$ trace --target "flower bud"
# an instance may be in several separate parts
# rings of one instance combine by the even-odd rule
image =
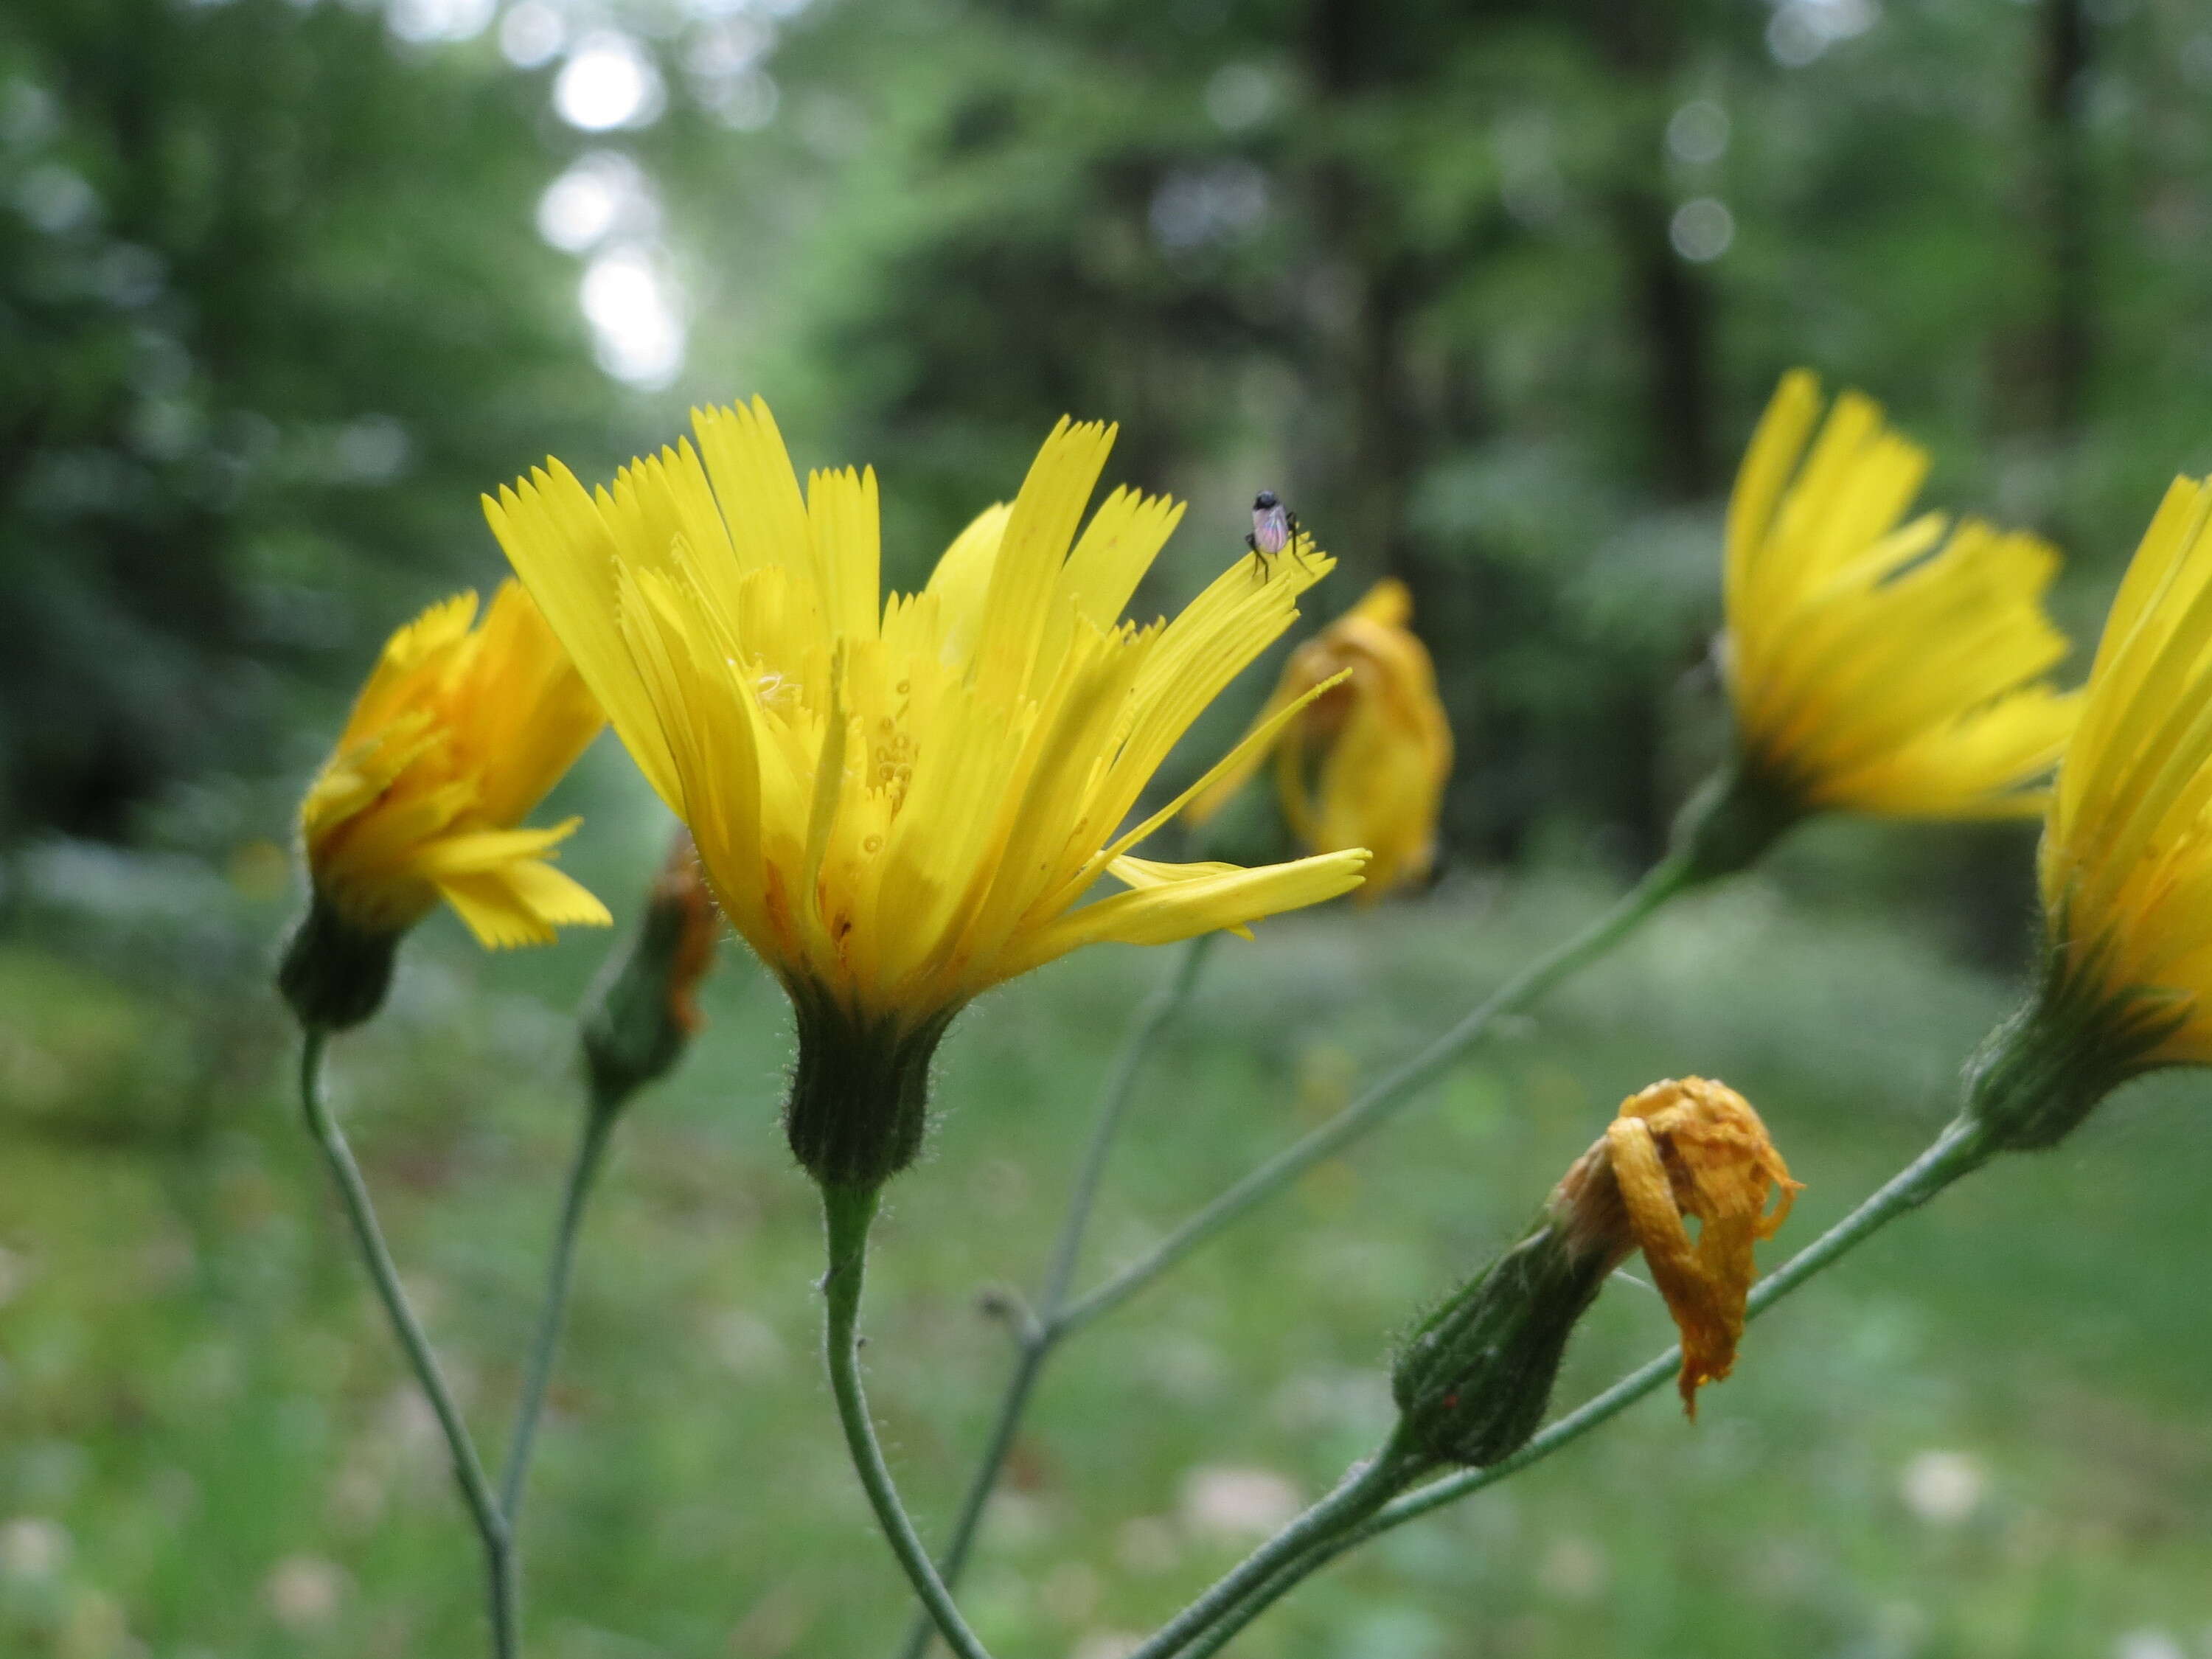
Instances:
[[[392,982],[401,932],[371,929],[350,921],[319,891],[289,939],[278,969],[277,984],[284,1000],[304,1027],[328,1031],[343,1030],[367,1021],[381,1007]]]
[[[1753,762],[1740,756],[1732,764],[1707,780],[1686,801],[1675,819],[1671,834],[1672,855],[1684,864],[1689,885],[1700,884],[1747,870],[1808,812],[1796,795]]]
[[[2066,952],[2053,951],[2036,994],[1989,1036],[1967,1066],[1966,1115],[1986,1131],[1992,1150],[2029,1151],[2051,1147],[2073,1131],[2110,1092],[2132,1079],[2171,1063],[2160,1050],[2185,1023],[2191,1010],[2188,1000],[2144,988],[2109,988],[2098,973],[2070,971]]]
[[[1695,1077],[1658,1083],[1625,1101],[1614,1122],[1562,1177],[1536,1227],[1423,1322],[1401,1351],[1394,1373],[1394,1395],[1415,1442],[1430,1457],[1479,1467],[1495,1462],[1524,1443],[1542,1419],[1569,1334],[1613,1269],[1640,1248],[1682,1335],[1681,1394],[1692,1416],[1697,1387],[1729,1375],[1743,1324],[1755,1243],[1779,1227],[1798,1188],[1750,1105],[1725,1085]],[[1694,1242],[1683,1222],[1687,1216],[1701,1224]],[[1769,1214],[1768,1200],[1778,1186],[1781,1200]]]
[[[807,987],[789,987],[796,1018],[798,1051],[784,1116],[788,1143],[800,1164],[822,1186],[873,1190],[912,1163],[921,1147],[928,1120],[928,1074],[936,1048],[957,1010],[948,1011],[910,1029],[893,1018],[867,1018]]]
[[[687,830],[678,830],[635,933],[610,960],[589,994],[580,1018],[580,1041],[596,1102],[605,1110],[616,1110],[635,1091],[671,1071],[702,1022],[695,999],[696,988],[711,965],[721,918]]]
[[[1607,1251],[1578,1249],[1565,1226],[1547,1218],[1431,1315],[1402,1346],[1394,1367],[1393,1395],[1420,1449],[1437,1461],[1482,1468],[1524,1444],[1542,1421],[1568,1338],[1619,1260]]]

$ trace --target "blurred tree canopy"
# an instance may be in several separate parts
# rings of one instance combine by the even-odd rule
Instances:
[[[358,675],[383,630],[454,583],[459,550],[478,546],[477,489],[572,437],[604,402],[556,259],[536,243],[528,209],[544,173],[538,97],[512,76],[454,56],[395,53],[377,15],[267,0],[195,8],[162,0],[23,0],[0,15],[0,558],[9,650],[0,660],[0,826],[117,836],[157,793],[220,769],[266,770],[300,670],[339,684]]]
[[[343,684],[378,635],[462,564],[489,569],[473,496],[550,449],[584,462],[632,434],[674,434],[684,402],[766,392],[809,463],[867,459],[884,474],[891,574],[910,583],[961,521],[1014,486],[1040,435],[1065,410],[1124,422],[1116,475],[1192,499],[1183,557],[1211,565],[1236,552],[1251,492],[1278,488],[1348,568],[1320,608],[1340,609],[1386,570],[1413,584],[1462,740],[1449,829],[1462,855],[1506,859],[1559,834],[1647,854],[1711,726],[1719,510],[1741,441],[1780,370],[1796,362],[1875,392],[1937,456],[1929,502],[2042,526],[2072,556],[2062,609],[2087,630],[2166,475],[2212,462],[2212,27],[2191,0],[1628,0],[1624,5],[1233,0],[393,0],[388,13],[281,0],[40,0],[0,21],[0,276],[8,448],[0,518],[23,642],[0,670],[10,824],[117,833],[131,802],[209,765],[252,765],[297,665]],[[620,393],[588,368],[561,262],[529,229],[582,169],[628,202],[544,234],[584,260],[632,236],[634,263],[582,288],[593,326],[618,325],[648,265],[681,285],[689,358]],[[614,106],[573,81],[589,58],[646,89]]]
[[[778,57],[795,126],[828,161],[813,269],[838,275],[816,309],[814,359],[861,452],[939,483],[948,526],[1012,475],[1042,422],[1065,407],[1122,418],[1139,477],[1174,477],[1197,498],[1199,532],[1233,547],[1241,494],[1273,483],[1352,568],[1333,605],[1387,569],[1413,583],[1463,740],[1454,817],[1462,847],[1507,856],[1547,820],[1609,828],[1648,853],[1672,800],[1663,734],[1716,621],[1717,510],[1742,439],[1781,369],[1799,362],[1875,392],[1938,454],[1934,501],[2037,524],[2069,545],[2090,622],[2166,475],[2212,462],[2212,276],[2197,252],[2212,216],[2212,30],[2187,3],[1891,4],[1865,0],[1547,5],[1167,0],[1109,5],[897,1],[828,9]]]

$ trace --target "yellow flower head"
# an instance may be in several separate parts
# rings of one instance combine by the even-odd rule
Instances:
[[[434,606],[394,634],[356,702],[337,747],[310,787],[300,809],[301,834],[313,892],[308,912],[290,938],[277,975],[280,990],[304,1025],[340,1030],[372,1016],[386,994],[399,938],[444,897],[487,948],[551,941],[556,924],[605,924],[610,917],[596,898],[550,863],[550,849],[574,829],[575,820],[543,830],[516,827],[597,733],[604,717],[527,594],[512,580],[503,585],[481,628],[471,632],[477,600],[471,592]]]
[[[873,472],[816,471],[803,493],[765,404],[694,412],[695,440],[633,465],[594,494],[555,461],[485,503],[494,530],[654,789],[690,828],[725,915],[790,990],[801,1018],[792,1136],[809,1169],[826,1181],[879,1182],[918,1146],[926,1052],[952,1013],[981,990],[1095,940],[1158,945],[1327,899],[1357,884],[1367,854],[1356,849],[1261,869],[1150,863],[1133,850],[1184,801],[1121,829],[1178,738],[1220,690],[1292,621],[1297,598],[1331,562],[1311,553],[1262,574],[1238,559],[1176,620],[1139,628],[1120,617],[1180,514],[1171,502],[1118,489],[1082,524],[1115,429],[1063,421],[1045,442],[1012,504],[988,508],[952,543],[922,592],[880,594],[877,488]],[[896,1148],[826,1144],[868,1094],[900,1097]],[[833,1095],[840,1124],[802,1124]],[[1080,903],[1107,874],[1127,890]],[[1276,734],[1271,725],[1241,747],[1255,750]]]
[[[1926,453],[1884,426],[1880,407],[1856,392],[1842,394],[1817,434],[1822,402],[1814,377],[1802,370],[1786,375],[1753,438],[1737,479],[1726,524],[1725,664],[1743,766],[1793,811],[1826,809],[1915,817],[1978,818],[2034,815],[2045,801],[2041,782],[2067,740],[2079,703],[2043,678],[2069,648],[2040,603],[2058,565],[2055,551],[2034,536],[1929,514],[1905,518],[1928,470]]]
[[[1285,814],[1298,839],[1318,853],[1364,845],[1374,854],[1358,898],[1370,903],[1395,887],[1423,880],[1433,865],[1437,819],[1452,759],[1452,734],[1437,696],[1430,653],[1408,627],[1412,598],[1401,581],[1386,578],[1351,611],[1293,652],[1257,724],[1264,726],[1325,684],[1328,688],[1282,728],[1275,745],[1278,785]],[[1213,817],[1258,767],[1262,757],[1256,749],[1190,802],[1185,815],[1196,824]]]
[[[2179,479],[2169,489],[2129,568],[2112,606],[2087,684],[2081,725],[2063,760],[2040,848],[2039,881],[2055,972],[2076,999],[2097,1006],[2106,1037],[2130,1049],[2129,1070],[2171,1062],[2212,1063],[2212,484]]]
[[[358,699],[334,751],[310,787],[301,808],[301,826],[315,895],[355,930],[370,935],[402,933],[444,897],[487,948],[551,942],[556,924],[606,925],[610,916],[597,899],[549,862],[550,849],[572,832],[578,820],[534,830],[516,827],[571,765],[604,723],[600,710],[528,595],[512,580],[502,584],[479,629],[471,631],[478,601],[472,592],[434,606],[393,635]]]
[[[1571,1169],[1554,1195],[1553,1208],[1569,1227],[1578,1253],[1602,1252],[1614,1261],[1640,1248],[1681,1334],[1680,1393],[1692,1416],[1698,1387],[1729,1376],[1743,1328],[1747,1292],[1756,1274],[1753,1245],[1778,1230],[1800,1190],[1757,1113],[1742,1097],[1719,1082],[1692,1077],[1656,1084],[1626,1100],[1605,1136]],[[1701,1224],[1693,1241],[1685,1226],[1686,1216]]]

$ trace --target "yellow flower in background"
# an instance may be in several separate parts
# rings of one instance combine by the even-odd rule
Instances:
[[[471,631],[478,601],[472,592],[437,605],[393,634],[357,700],[337,744],[303,799],[299,822],[313,889],[309,909],[289,939],[277,976],[282,994],[305,1026],[326,1032],[355,1025],[377,1012],[389,987],[398,939],[443,897],[487,948],[550,942],[559,924],[607,924],[605,908],[549,860],[577,821],[537,830],[516,827],[594,737],[605,718],[526,591],[504,582],[481,627]]]
[[[1729,1375],[1744,1326],[1747,1297],[1755,1276],[1754,1244],[1778,1231],[1802,1185],[1794,1181],[1756,1111],[1740,1094],[1717,1081],[1692,1077],[1655,1084],[1626,1100],[1606,1135],[1567,1173],[1553,1198],[1553,1208],[1571,1231],[1576,1250],[1617,1261],[1640,1249],[1681,1335],[1680,1393],[1692,1415],[1698,1388]],[[1684,1218],[1699,1221],[1698,1236],[1691,1238]]]
[[[1423,880],[1434,863],[1438,816],[1454,752],[1451,732],[1437,696],[1430,653],[1409,628],[1413,601],[1402,582],[1389,578],[1377,584],[1348,612],[1294,651],[1256,726],[1267,726],[1324,684],[1335,683],[1281,728],[1275,747],[1279,792],[1286,818],[1299,841],[1319,853],[1364,845],[1373,854],[1358,899],[1370,903],[1395,887]],[[1185,814],[1194,824],[1211,819],[1258,769],[1263,755],[1254,748],[1191,802]]]
[[[2041,845],[2039,878],[2056,972],[2075,1000],[2095,1008],[2104,1037],[2130,1049],[2130,1070],[2172,1062],[2212,1063],[2212,484],[2181,478],[2170,488],[2122,581],[2091,671],[2081,724],[2062,763]]]
[[[487,948],[550,942],[559,924],[606,925],[610,915],[595,897],[548,862],[553,848],[574,830],[577,820],[541,830],[516,827],[578,757],[604,722],[599,707],[527,594],[513,580],[502,584],[480,628],[471,630],[478,599],[469,592],[433,607],[393,635],[357,701],[333,753],[309,788],[301,810],[301,828],[316,898],[352,929],[367,935],[398,935],[444,898]]]
[[[1727,514],[1725,671],[1736,714],[1740,757],[1765,789],[1797,811],[1826,809],[1914,817],[1977,818],[2034,815],[2047,799],[2044,783],[2078,714],[2079,696],[2057,692],[2045,678],[2069,649],[2041,605],[2058,564],[2057,552],[2034,536],[1929,514],[1905,518],[1929,466],[1925,452],[1884,426],[1881,408],[1857,392],[1844,392],[1822,425],[1818,382],[1802,370],[1785,375],[1747,452]]]
[[[877,488],[872,471],[815,471],[803,494],[772,416],[761,402],[695,414],[692,441],[635,463],[593,494],[556,461],[485,502],[492,527],[656,792],[690,827],[723,911],[793,994],[801,1035],[788,1126],[802,1163],[826,1182],[877,1183],[910,1158],[921,1139],[928,1052],[954,1012],[982,990],[1091,942],[1162,944],[1328,899],[1357,884],[1367,854],[1356,849],[1259,869],[1149,862],[1133,851],[1188,798],[1121,828],[1176,741],[1224,685],[1291,623],[1298,595],[1332,563],[1321,556],[1279,562],[1262,579],[1240,557],[1175,620],[1138,628],[1120,615],[1181,514],[1171,502],[1118,489],[1082,524],[1115,429],[1063,421],[1045,442],[1012,504],[988,508],[954,541],[921,593],[880,594]],[[1084,904],[1097,882],[1110,874],[1126,890]],[[1224,767],[1273,738],[1273,725],[1253,734]]]

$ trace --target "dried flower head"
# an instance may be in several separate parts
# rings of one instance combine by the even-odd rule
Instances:
[[[720,914],[703,872],[690,831],[679,826],[672,837],[670,851],[652,890],[650,902],[654,911],[668,913],[676,921],[664,997],[669,1023],[687,1037],[696,1034],[703,1023],[696,1001],[696,988],[712,966],[721,924]]]
[[[696,999],[697,986],[712,965],[722,919],[702,872],[691,836],[679,825],[648,895],[643,915],[632,935],[615,951],[592,988],[580,1017],[580,1037],[599,1109],[617,1110],[634,1091],[671,1070],[704,1023]]]
[[[1719,1082],[1693,1077],[1656,1083],[1626,1100],[1605,1136],[1571,1167],[1553,1194],[1553,1213],[1567,1228],[1571,1250],[1618,1261],[1640,1249],[1681,1334],[1683,1358],[1680,1384],[1686,1407],[1693,1414],[1697,1388],[1729,1375],[1744,1322],[1746,1298],[1756,1273],[1753,1247],[1780,1227],[1799,1189],[1756,1112],[1742,1097]],[[1685,1218],[1700,1224],[1692,1240]]]

